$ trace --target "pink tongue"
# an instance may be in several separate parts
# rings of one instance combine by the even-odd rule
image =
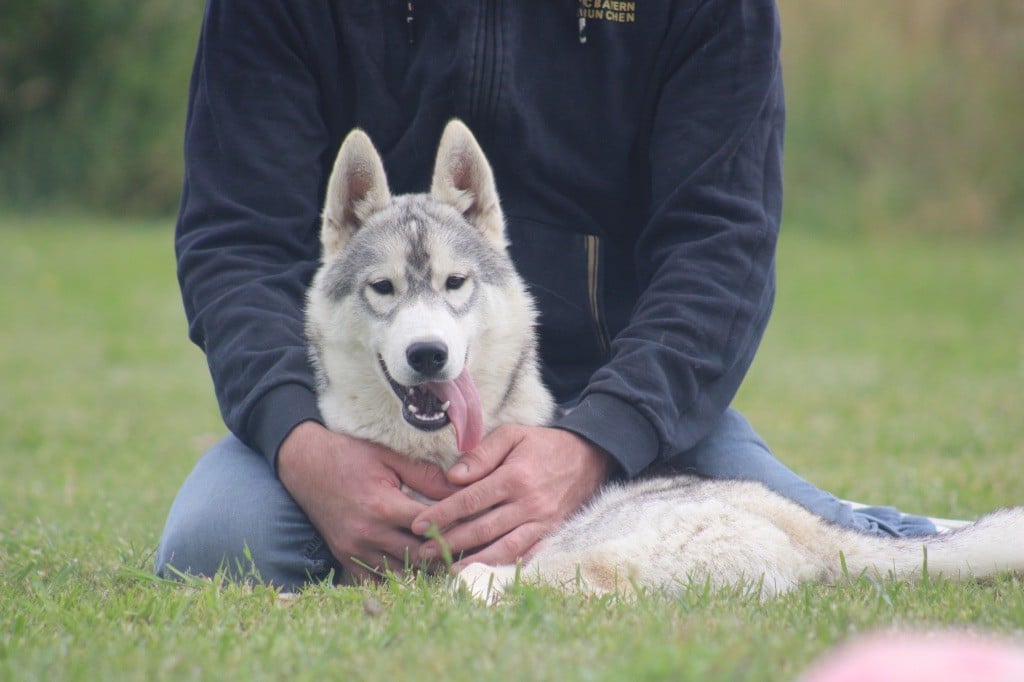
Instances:
[[[447,412],[449,419],[456,430],[456,442],[459,452],[469,452],[483,439],[483,420],[478,392],[468,370],[464,370],[454,381],[430,382],[424,386],[437,396],[442,403],[450,401],[450,406]]]

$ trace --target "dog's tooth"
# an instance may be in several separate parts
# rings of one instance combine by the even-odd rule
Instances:
[[[442,413],[443,412],[447,412],[451,405],[451,401],[445,401],[441,406]]]
[[[409,404],[407,408],[409,412],[413,414],[417,414],[419,410],[418,409],[415,404]]]
[[[407,390],[407,395],[412,396],[415,394],[415,391],[413,387],[408,387]]]

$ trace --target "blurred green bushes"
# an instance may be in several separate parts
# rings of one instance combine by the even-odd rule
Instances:
[[[1024,3],[1019,0],[862,0],[780,0],[788,101],[786,225],[831,232],[1006,233],[1024,228]],[[19,207],[69,205],[112,213],[168,213],[176,207],[181,175],[180,151],[187,83],[202,11],[201,1],[139,0],[131,4],[112,0],[3,0],[0,19],[0,204]]]
[[[979,234],[1020,232],[1024,225],[1024,3],[1019,0],[862,0],[778,0],[783,21],[783,50],[788,103],[786,201],[788,222],[824,230]]]
[[[137,0],[128,3],[117,0],[4,0],[0,5],[0,203],[20,207],[78,206],[107,213],[169,213],[175,209],[182,179],[181,144],[187,86],[203,8],[200,0]]]

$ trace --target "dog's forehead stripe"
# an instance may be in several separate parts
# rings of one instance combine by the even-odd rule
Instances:
[[[408,243],[405,252],[407,270],[421,278],[429,280],[431,268],[431,254],[428,246],[429,232],[420,228],[420,224],[415,218],[410,218],[407,223],[409,234]]]

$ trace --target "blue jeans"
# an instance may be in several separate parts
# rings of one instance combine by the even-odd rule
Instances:
[[[157,574],[173,578],[175,571],[211,577],[220,570],[234,580],[259,580],[290,591],[333,575],[339,580],[343,569],[307,517],[279,481],[264,457],[228,435],[204,454],[183,485],[171,507],[156,556]],[[730,408],[710,434],[689,451],[678,456],[669,464],[708,477],[756,480],[833,523],[870,533],[890,535],[923,535],[937,532],[933,523],[925,518],[906,515],[888,506],[857,509],[805,481],[779,462],[743,416]]]

